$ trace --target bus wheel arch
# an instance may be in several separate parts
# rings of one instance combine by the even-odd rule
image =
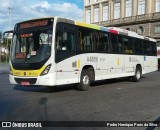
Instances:
[[[95,80],[95,72],[93,66],[89,65],[87,65],[83,67],[80,75],[80,82],[77,87],[78,90],[85,91],[89,89],[90,87],[90,83]]]
[[[132,79],[134,82],[139,82],[141,78],[142,74],[142,66],[139,64],[136,65],[135,74]]]

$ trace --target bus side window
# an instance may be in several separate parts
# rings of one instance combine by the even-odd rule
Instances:
[[[153,41],[150,42],[151,46],[151,55],[153,56],[157,56],[157,51],[156,42],[151,42]]]
[[[99,35],[99,40],[98,51],[108,52],[108,44],[109,46],[108,41],[108,34],[103,32],[100,32]]]
[[[114,53],[118,52],[116,50],[117,46],[116,48],[117,44],[117,36],[113,34],[111,34],[110,37],[110,43],[111,47],[110,45],[110,51]]]
[[[150,47],[151,49],[150,42],[151,41],[143,40],[143,41],[143,45],[144,51],[144,55],[150,55],[150,50],[151,52]]]
[[[135,54],[138,55],[143,55],[143,43],[142,39],[140,39],[134,38],[134,44]]]
[[[56,50],[59,51],[74,51],[75,49],[75,40],[74,27],[70,27],[72,26],[68,24],[65,25],[64,23],[58,23],[57,26],[56,35],[55,40],[56,38],[55,44],[56,42]],[[49,43],[49,38],[48,41]]]
[[[56,34],[56,49],[58,50],[62,50],[62,32],[61,31],[57,31]]]
[[[78,37],[79,41],[79,46],[78,50],[80,51],[84,51],[85,39],[86,31],[87,30],[81,27],[79,27],[78,29],[79,35],[79,39]]]
[[[123,51],[123,41],[122,36],[113,34],[111,34],[110,39],[110,45],[111,43],[110,48],[112,51],[110,52],[118,53],[122,53]]]
[[[79,42],[80,46],[79,44],[80,50],[83,50],[83,41],[82,34],[79,30],[78,34],[79,33],[78,37],[79,36],[78,38]]]
[[[133,39],[134,38],[129,37],[125,37],[123,38],[124,44],[124,52],[127,54],[133,54],[134,52]]]
[[[123,53],[123,41],[122,36],[118,36],[118,42],[117,49],[118,53]]]
[[[100,41],[100,35],[98,31],[95,31],[94,33],[94,37],[95,47],[97,51],[99,51]]]
[[[93,30],[88,29],[81,27],[78,28],[79,32],[79,50],[82,51],[94,51],[95,47],[94,46],[93,39],[94,41],[93,37],[93,33],[94,34]]]
[[[68,51],[74,51],[75,39],[75,35],[74,34],[70,32],[66,32],[67,34],[67,40],[65,42],[65,46],[63,46],[67,48],[65,49]]]
[[[87,36],[86,34],[85,39],[84,47],[85,51],[93,51],[94,50],[93,37],[93,31],[88,29],[87,30],[87,34],[86,32]]]

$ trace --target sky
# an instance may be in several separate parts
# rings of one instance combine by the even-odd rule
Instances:
[[[83,21],[83,0],[0,0],[0,31],[4,31],[13,30],[15,23],[31,19],[35,18],[53,16],[60,16],[72,19],[74,20]],[[12,9],[10,15],[9,14],[9,9],[7,8],[11,8]]]

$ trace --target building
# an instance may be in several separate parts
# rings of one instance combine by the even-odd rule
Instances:
[[[88,23],[92,23],[101,25],[102,26],[111,27],[115,26],[116,27],[121,27],[121,28],[137,32],[138,34],[154,38],[157,40],[158,46],[160,46],[160,0],[84,0],[84,21]]]

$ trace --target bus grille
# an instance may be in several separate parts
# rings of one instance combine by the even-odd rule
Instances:
[[[25,81],[30,83],[31,84],[35,84],[37,80],[37,78],[15,78],[15,80],[18,84],[22,84],[20,83]]]

